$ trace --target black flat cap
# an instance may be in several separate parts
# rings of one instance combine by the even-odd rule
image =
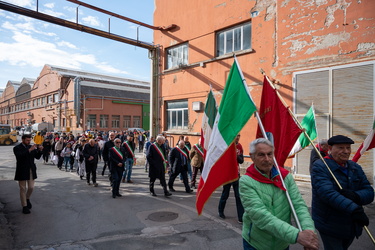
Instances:
[[[331,146],[335,144],[354,144],[354,141],[348,137],[341,135],[335,135],[337,136],[332,136],[328,141],[328,145],[332,145]]]

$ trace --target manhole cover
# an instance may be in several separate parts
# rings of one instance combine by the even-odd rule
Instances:
[[[174,220],[178,218],[178,214],[173,212],[170,212],[164,211],[162,212],[156,212],[149,215],[148,218],[150,220],[158,222],[163,222],[170,221]]]

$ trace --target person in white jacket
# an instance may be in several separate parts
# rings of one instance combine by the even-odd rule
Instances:
[[[78,166],[78,170],[77,172],[80,177],[81,181],[85,175],[86,177],[85,164],[83,153],[83,148],[86,143],[86,139],[83,137],[82,136],[79,140],[79,144],[77,144],[76,148],[75,159],[77,160]]]

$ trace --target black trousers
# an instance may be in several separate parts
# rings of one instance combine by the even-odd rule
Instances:
[[[173,172],[170,176],[168,184],[169,188],[172,189],[173,187],[174,182],[176,178],[179,174],[181,174],[183,182],[185,187],[185,191],[188,192],[190,191],[190,187],[188,183],[188,181],[187,170],[182,170],[184,171],[179,171]]]
[[[112,179],[111,183],[112,187],[112,194],[115,195],[119,194],[119,190],[122,176],[123,170],[124,172],[124,167],[111,167],[114,169],[111,169],[111,175]]]
[[[160,181],[160,183],[164,190],[166,190],[167,184],[166,185],[165,175],[161,175],[160,178],[152,177],[150,177],[150,183],[153,183],[157,180],[155,179],[159,179]]]
[[[92,173],[92,182],[95,183],[96,183],[96,177],[97,163],[88,163],[88,161],[85,162],[86,168],[86,175],[87,183],[90,183],[90,176]]]
[[[50,153],[45,151],[44,153],[43,151],[43,159],[45,162],[49,162],[48,161],[50,154]]]

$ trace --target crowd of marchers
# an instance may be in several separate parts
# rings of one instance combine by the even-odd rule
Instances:
[[[254,140],[250,145],[250,156],[253,162],[242,177],[235,181],[224,185],[218,208],[219,216],[225,220],[224,209],[232,185],[236,199],[238,222],[242,224],[243,249],[289,249],[290,244],[300,243],[306,249],[319,249],[318,231],[325,249],[348,249],[352,242],[362,234],[362,228],[369,225],[369,220],[362,207],[374,201],[374,191],[360,165],[350,160],[351,146],[354,142],[349,137],[338,135],[318,143],[318,151],[311,153],[312,209],[311,216],[292,176],[286,169],[274,165],[274,146],[269,140],[262,138]],[[86,179],[88,185],[97,186],[96,179],[97,166],[100,158],[104,162],[102,174],[109,168],[109,179],[113,198],[121,197],[119,190],[121,182],[131,183],[132,166],[136,163],[135,151],[137,147],[134,133],[125,133],[121,135],[111,132],[107,135],[99,134],[91,138],[86,135],[80,135],[75,138],[71,135],[61,136],[55,134],[50,140],[48,133],[45,138],[34,138],[35,145],[31,145],[31,136],[22,135],[22,143],[14,147],[17,164],[15,179],[19,182],[21,204],[23,214],[29,214],[32,207],[30,197],[34,187],[34,181],[37,177],[34,159],[38,159],[43,155],[44,161],[48,163],[49,149],[58,169],[73,170],[74,161],[77,161],[77,172],[81,179]],[[174,180],[179,177],[184,184],[186,193],[192,193],[195,187],[197,172],[203,169],[204,155],[200,142],[192,146],[187,136],[181,137],[175,146],[170,145],[164,132],[155,138],[146,136],[141,139],[145,144],[144,149],[140,146],[138,137],[138,150],[143,151],[146,157],[145,169],[149,178],[149,191],[152,196],[157,196],[155,189],[155,180],[159,179],[165,196],[169,197],[174,190]],[[239,141],[239,134],[235,140],[237,156],[237,168],[243,161],[243,149]],[[297,228],[291,222],[292,213],[296,216]],[[323,157],[316,157],[317,152]],[[169,177],[168,183],[166,179],[167,172]]]
[[[156,196],[154,185],[155,180],[159,179],[164,191],[164,196],[170,196],[171,192],[175,192],[173,185],[176,178],[179,178],[184,184],[187,193],[192,193],[194,188],[196,188],[196,183],[198,172],[203,170],[203,150],[199,142],[193,146],[189,141],[189,136],[182,136],[175,146],[171,146],[165,132],[156,137],[150,136],[148,131],[143,132],[136,130],[132,131],[124,131],[118,132],[114,131],[104,132],[91,131],[81,134],[49,132],[40,131],[32,138],[34,143],[33,145],[43,159],[44,164],[54,164],[59,170],[67,172],[76,172],[81,180],[86,180],[87,185],[98,186],[97,179],[98,171],[103,176],[108,173],[109,181],[112,188],[112,198],[122,197],[119,190],[121,182],[133,183],[132,176],[132,171],[133,167],[136,163],[136,151],[144,153],[145,162],[144,169],[147,172],[150,179],[150,194]],[[167,172],[169,179],[167,184],[165,176]],[[100,172],[98,169],[99,164],[103,164]],[[27,206],[23,206],[28,213]]]

